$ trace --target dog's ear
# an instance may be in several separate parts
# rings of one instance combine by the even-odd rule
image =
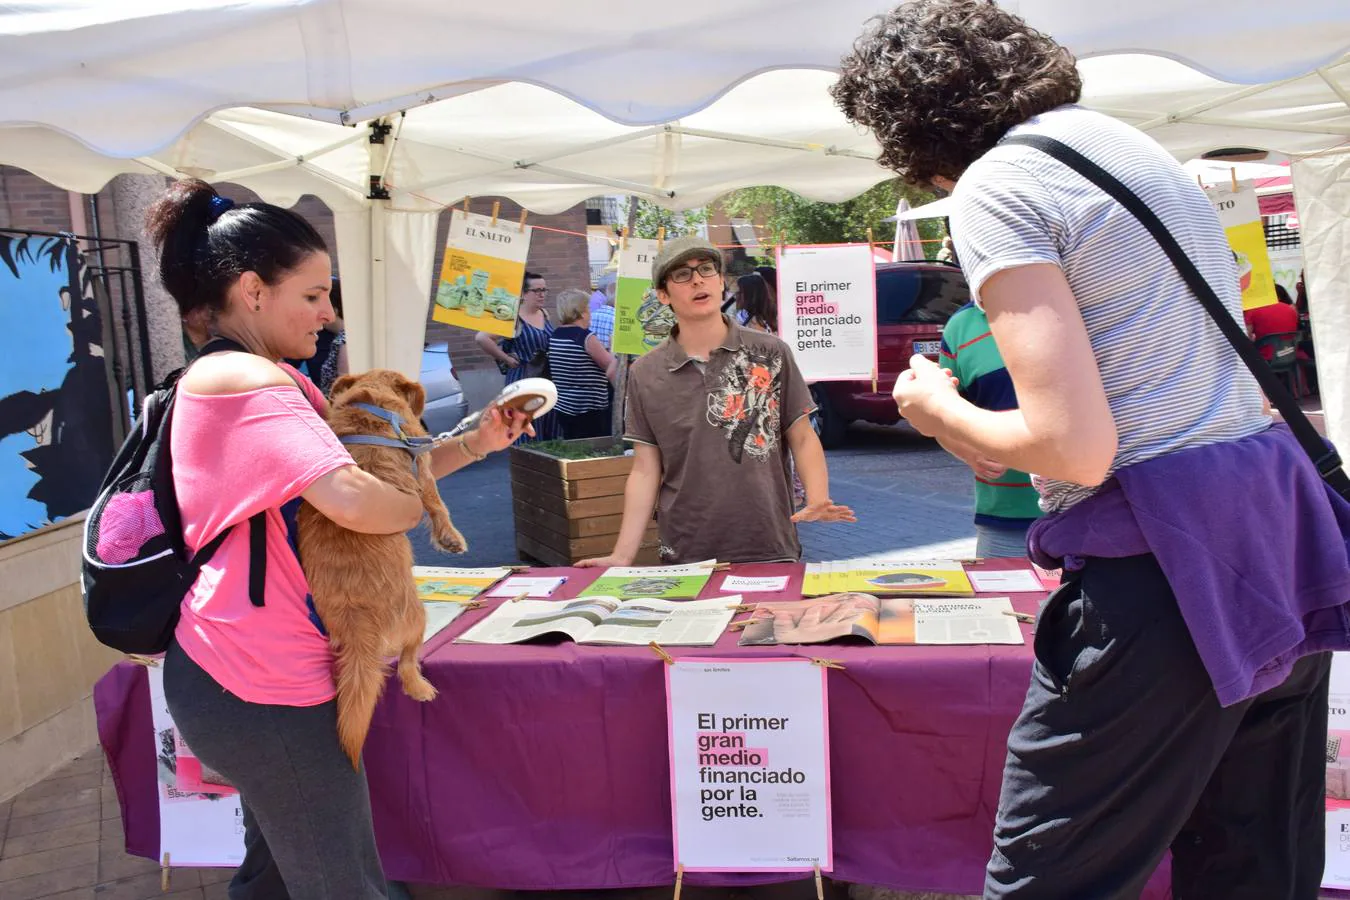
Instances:
[[[426,398],[425,388],[418,382],[400,376],[397,382],[397,388],[407,401],[414,415],[420,418],[424,410]]]
[[[336,399],[342,393],[349,389],[356,383],[358,376],[351,374],[345,374],[335,379],[330,389],[330,398]]]

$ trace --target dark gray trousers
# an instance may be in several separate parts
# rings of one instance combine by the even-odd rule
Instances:
[[[375,843],[365,771],[355,771],[337,742],[335,701],[308,708],[248,703],[227,692],[174,643],[164,661],[165,694],[169,709],[184,739],[203,763],[225,776],[241,792],[245,830],[245,857],[228,888],[229,900],[387,900],[386,885]]]
[[[1283,685],[1227,708],[1220,707],[1171,590],[1153,556],[1091,560],[1046,601],[1036,623],[1034,668],[1024,708],[1011,732],[984,898],[1103,900],[1138,897],[1167,849],[1172,849],[1174,900],[1316,900],[1323,871],[1325,762],[1330,654],[1301,659]]]

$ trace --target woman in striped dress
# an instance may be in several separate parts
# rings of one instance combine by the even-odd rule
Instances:
[[[558,394],[556,410],[564,439],[607,436],[611,433],[610,382],[616,370],[616,359],[589,329],[591,313],[588,294],[579,290],[565,290],[558,296],[557,305],[560,324],[552,333],[548,349],[549,369]]]
[[[505,376],[505,384],[510,385],[526,377],[548,377],[546,362],[549,341],[555,327],[544,310],[549,291],[543,276],[526,271],[519,303],[514,337],[500,340],[487,332],[479,332],[475,339],[478,345],[495,360]],[[520,441],[557,439],[560,435],[556,414],[551,412],[534,420],[535,437],[522,436]]]

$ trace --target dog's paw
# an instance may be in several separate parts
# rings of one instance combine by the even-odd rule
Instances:
[[[461,533],[452,526],[445,529],[433,530],[431,540],[433,547],[442,552],[459,554],[468,551],[467,542]]]
[[[422,702],[432,701],[438,693],[432,684],[420,675],[416,678],[404,681],[402,686],[405,694],[415,700]]]

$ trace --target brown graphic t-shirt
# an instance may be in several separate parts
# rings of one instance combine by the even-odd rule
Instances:
[[[725,562],[796,561],[802,552],[792,516],[792,493],[786,432],[795,422],[816,408],[788,346],[775,336],[743,328],[726,317],[728,336],[703,365],[690,358],[672,336],[633,364],[628,376],[625,438],[655,446],[661,451],[663,472],[658,502],[658,526],[663,560],[672,563],[689,563],[714,558]]]

